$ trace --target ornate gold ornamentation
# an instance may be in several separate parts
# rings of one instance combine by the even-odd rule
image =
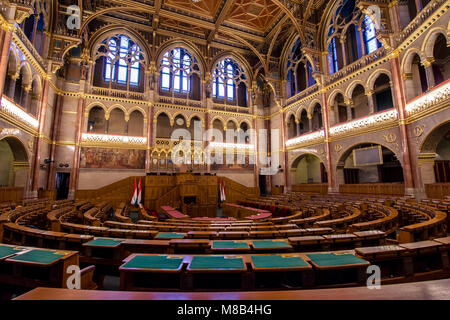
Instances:
[[[343,149],[342,145],[338,144],[336,144],[335,146],[334,144],[334,149],[336,153],[338,153]]]
[[[35,140],[31,139],[27,141],[29,142],[27,143],[29,151],[31,152],[33,151],[34,141]]]
[[[389,133],[385,135],[384,134],[385,141],[389,143],[394,143],[396,141],[397,137],[394,133]]]
[[[414,134],[416,138],[417,136],[417,138],[421,136],[424,132],[425,125],[419,125],[414,128]]]

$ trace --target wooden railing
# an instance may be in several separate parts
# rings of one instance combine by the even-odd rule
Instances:
[[[292,191],[295,192],[303,192],[312,193],[327,194],[328,192],[328,184],[326,183],[322,183],[318,184],[303,184],[293,185],[292,187]]]
[[[450,196],[450,183],[436,183],[434,184],[426,184],[425,187],[427,198],[432,199],[444,199],[448,196]]]
[[[225,183],[225,188],[226,202],[234,203],[238,203],[240,201],[251,199],[256,199],[260,194],[259,188],[255,187],[247,187],[228,178],[223,177],[219,177],[219,179],[224,179]]]
[[[342,193],[362,194],[383,195],[405,195],[405,188],[403,183],[374,183],[372,184],[343,184],[339,185],[339,192]]]
[[[129,91],[124,90],[114,89],[99,87],[91,87],[90,92],[91,94],[105,96],[118,98],[122,98],[138,100],[144,100],[145,96],[145,94],[141,92]]]
[[[363,222],[351,224],[349,232],[361,231],[372,230],[379,230],[383,231],[387,234],[391,233],[397,230],[398,224],[398,212],[396,209],[385,206],[379,205],[373,205],[369,204],[369,209],[374,210],[385,216],[379,219]]]
[[[138,181],[140,177],[136,177],[132,176],[95,190],[77,190],[75,193],[75,197],[76,201],[85,200],[89,200],[96,203],[103,201],[107,201],[115,207],[119,206],[121,202],[127,202],[127,203],[131,200],[133,191],[134,183],[134,178]],[[145,176],[141,183],[142,191],[142,199],[144,199],[145,181]]]
[[[163,211],[160,206],[169,206],[175,208],[180,208],[181,203],[180,200],[180,187],[176,186],[168,192],[166,193],[162,196],[156,201],[156,208],[157,212],[163,212]]]
[[[56,198],[56,190],[39,190],[38,193],[38,198],[41,199],[48,199],[55,200]]]
[[[418,211],[419,211],[428,215],[430,219],[426,221],[410,225],[404,226],[398,230],[398,235],[397,240],[401,243],[407,243],[412,242],[423,241],[435,238],[442,237],[446,236],[446,223],[447,215],[445,212],[439,211],[431,207],[423,207],[422,205]]]
[[[23,198],[24,191],[24,187],[0,187],[0,202],[10,202],[21,203]]]
[[[329,227],[333,228],[336,232],[346,232],[347,226],[359,220],[362,214],[361,210],[355,207],[346,206],[344,210],[347,215],[343,217],[335,219],[318,221],[314,223],[314,227],[324,228]]]

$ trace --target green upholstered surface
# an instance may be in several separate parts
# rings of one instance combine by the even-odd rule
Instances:
[[[86,243],[85,244],[85,245],[98,246],[110,247],[114,247],[121,243],[123,241],[121,240],[117,240],[106,238],[98,238],[96,239],[95,239]]]
[[[266,240],[253,240],[252,242],[254,247],[257,248],[287,248],[291,247],[286,241],[282,241]]]
[[[0,245],[0,259],[3,258],[13,255],[21,251],[22,250],[14,249],[14,247],[8,246],[6,246]]]
[[[190,264],[189,269],[240,269],[244,268],[243,258],[226,258],[223,256],[194,256]]]
[[[132,259],[122,266],[121,268],[140,269],[166,269],[175,270],[179,268],[182,263],[183,258],[175,257],[172,258],[164,255],[151,256],[147,255],[137,255]]]
[[[6,259],[9,261],[18,261],[38,263],[44,264],[48,264],[53,262],[66,255],[62,254],[57,254],[56,251],[51,251],[41,250],[35,249],[13,257]]]
[[[307,267],[310,265],[301,258],[299,257],[284,257],[280,255],[265,255],[263,256],[252,256],[251,258],[256,269],[257,268],[273,268],[294,267]]]
[[[229,240],[231,241],[213,241],[213,245],[212,248],[215,249],[249,249],[249,247],[248,243],[244,242],[239,242],[233,241]]]
[[[160,232],[162,233],[157,233],[159,234],[155,237],[156,239],[161,238],[184,238],[185,236],[185,234],[184,233],[166,232]]]
[[[368,262],[357,257],[352,254],[347,254],[337,255],[333,253],[320,253],[316,254],[309,254],[307,255],[316,265],[321,266],[333,266],[355,264],[366,263]]]

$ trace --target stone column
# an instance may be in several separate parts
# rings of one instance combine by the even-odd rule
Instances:
[[[347,117],[347,121],[351,121],[352,119],[352,112],[353,102],[351,100],[347,100],[345,103],[346,105]]]
[[[41,97],[39,94],[35,94],[31,93],[30,111],[30,112],[33,116],[37,116],[38,114],[38,106],[40,99],[41,101]]]
[[[425,59],[421,61],[421,62],[425,69],[428,87],[428,90],[431,90],[435,85],[435,80],[432,65],[434,61],[434,59],[433,57],[429,57]]]
[[[146,128],[147,144],[146,156],[145,167],[146,172],[150,172],[151,170],[151,156],[152,136],[152,123],[153,111],[152,113],[153,108],[152,104],[148,107],[147,118],[144,122],[145,128]]]
[[[342,51],[342,55],[343,69],[346,65],[347,67],[347,60],[345,46],[345,40],[347,39],[343,38],[339,40],[341,41],[340,42]]]
[[[415,85],[413,79],[413,74],[411,73],[404,73],[402,76],[404,83],[405,88],[406,100],[408,101],[414,98],[415,96]]]
[[[327,171],[328,181],[328,192],[336,192],[337,190],[335,175],[335,172],[332,164],[331,153],[330,130],[329,112],[329,108],[327,105],[327,97],[326,90],[321,89],[322,93],[322,116],[324,135],[324,142],[326,154],[326,161],[325,166]]]
[[[23,90],[22,97],[20,103],[20,104],[28,113],[32,113],[29,111],[31,110],[30,101],[30,96],[31,86],[30,84],[28,85],[24,85],[22,86]]]
[[[387,6],[391,7],[392,20],[396,20],[392,22],[393,28],[393,30],[396,34],[396,32],[400,32],[402,29],[400,18],[400,16],[398,2],[399,1],[395,0],[393,1]]]
[[[47,110],[47,106],[49,87],[49,80],[44,80],[44,88],[42,94],[41,106],[39,112],[39,130],[38,128],[39,135],[36,139],[36,145],[34,157],[34,163],[33,167],[34,167],[32,178],[31,195],[33,197],[38,197],[39,174],[40,164],[40,153],[42,149],[43,140],[46,114]]]
[[[361,27],[358,27],[359,34],[360,38],[361,50],[362,56],[366,55],[366,48],[364,44],[365,43],[364,41],[363,32]]]
[[[372,90],[370,90],[366,92],[366,94],[368,101],[369,110],[369,114],[373,114],[375,111],[374,95],[374,91]]]
[[[58,140],[62,111],[63,96],[57,95],[55,97],[55,108],[53,118],[52,126],[51,139],[55,142]],[[50,164],[49,167],[47,181],[47,190],[52,190],[55,188],[56,170],[56,162]],[[53,160],[55,159],[56,146],[53,142],[50,146],[50,159]]]
[[[203,125],[205,132],[207,132],[210,128],[210,115],[207,111],[205,114],[205,119]],[[204,141],[203,142],[204,158],[205,163],[207,160],[206,148],[208,143],[206,142],[207,141],[209,141],[210,137],[209,133],[208,135],[205,135],[206,137],[206,141]],[[209,173],[211,170],[211,165],[208,160],[208,163],[206,163],[206,171]]]
[[[412,168],[417,165],[415,160],[411,156],[411,145],[406,126],[406,110],[405,112],[406,103],[404,85],[401,76],[400,62],[397,54],[395,58],[391,59],[392,71],[392,81],[393,85],[391,88],[393,94],[394,104],[398,112],[401,144],[403,148],[403,163],[405,187],[405,194],[415,194],[415,180],[418,178],[414,176]]]
[[[72,166],[71,170],[70,179],[69,194],[68,199],[75,199],[75,192],[77,188],[79,171],[80,156],[81,152],[81,148],[80,143],[81,145],[82,127],[82,122],[84,111],[85,105],[85,101],[83,97],[78,97],[77,116],[75,136],[75,148],[73,156]]]
[[[257,119],[255,118],[254,117],[253,122],[254,136],[252,140],[253,140],[254,148],[254,152],[253,156],[255,160],[254,169],[254,183],[255,187],[259,187],[259,173],[258,156],[259,152],[258,133],[257,135],[258,130]]]
[[[14,100],[15,91],[16,81],[18,79],[19,75],[19,73],[14,73],[7,76],[11,77],[10,78],[9,84],[9,88],[7,88],[7,96]]]
[[[288,152],[284,149],[286,149],[286,123],[285,114],[282,112],[280,115],[282,120],[281,124],[282,142],[281,147],[284,152],[283,153],[284,155],[283,160],[283,164],[282,166],[284,170],[283,172],[284,174],[284,184],[286,187],[284,191],[285,192],[290,191],[291,189],[291,184],[289,180],[288,159]]]
[[[12,35],[12,32],[13,26],[2,26],[2,35],[0,39],[2,40],[0,46],[0,94],[3,93],[4,86],[6,73],[7,72],[9,52]]]

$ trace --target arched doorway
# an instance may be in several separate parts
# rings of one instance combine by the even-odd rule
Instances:
[[[362,143],[348,149],[341,157],[337,165],[337,180],[338,184],[357,184],[380,183],[399,183],[404,182],[403,169],[399,160],[393,151],[381,145],[373,143]]]
[[[29,174],[29,164],[27,151],[22,143],[17,137],[8,136],[0,139],[0,186],[5,187],[27,187]]]
[[[320,158],[315,155],[311,154],[304,154],[295,159],[291,167],[291,178],[292,184],[304,184],[323,183],[327,183],[327,173],[324,165]]]
[[[450,121],[447,122],[440,125],[433,129],[429,135],[425,139],[422,145],[419,155],[419,164],[421,172],[422,180],[424,184],[443,183],[450,183]]]

